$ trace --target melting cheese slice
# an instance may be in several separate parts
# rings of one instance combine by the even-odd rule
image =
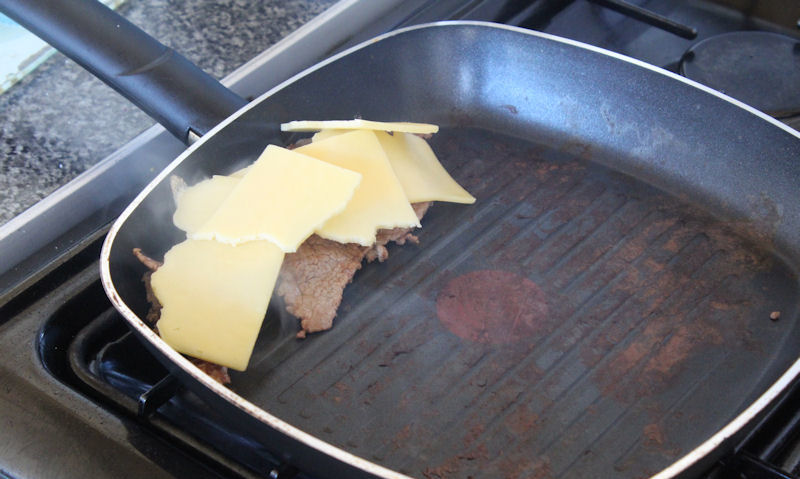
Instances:
[[[307,132],[328,129],[369,130],[401,132],[423,134],[432,134],[438,131],[438,125],[422,123],[400,122],[383,122],[358,119],[352,120],[335,120],[319,121],[307,120],[293,121],[281,124],[281,131]]]
[[[343,211],[355,192],[361,180],[361,174],[296,152],[270,145],[240,180],[238,184],[206,223],[188,237],[195,239],[213,239],[235,245],[249,241],[266,239],[276,244],[285,252],[294,252],[301,243],[330,218]]]
[[[426,140],[413,134],[401,133],[390,134],[378,131],[375,134],[384,150],[395,173],[408,199],[412,203],[431,201],[444,201],[458,203],[471,204],[475,202],[475,198],[456,182],[441,164]],[[346,130],[322,130],[313,136],[313,142],[321,141],[346,132]]]
[[[381,228],[388,228],[420,226],[419,221],[404,193],[374,132],[367,130],[357,130],[303,146],[294,151],[308,155],[337,166],[361,173],[362,181],[356,190],[352,199],[343,212],[331,218],[315,232],[324,238],[344,243],[352,242],[367,246],[374,244],[377,230]]]
[[[398,133],[391,135],[385,132],[375,132],[410,202],[441,201],[470,204],[475,203],[475,198],[457,183],[440,163],[430,146],[424,139],[412,134]]]
[[[284,254],[279,248],[267,241],[253,241],[236,247],[214,241],[187,240],[174,246],[166,253],[163,265],[151,275],[151,285],[162,307],[160,319],[157,324],[159,333],[166,343],[179,352],[238,370],[246,369],[267,309]]]
[[[232,177],[220,176],[213,176],[212,178],[202,181],[186,189],[178,195],[176,200],[177,206],[173,218],[175,226],[189,233],[193,233],[206,223],[238,184],[241,179]]]

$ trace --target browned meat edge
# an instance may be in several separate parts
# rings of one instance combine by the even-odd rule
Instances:
[[[379,229],[375,245],[371,247],[364,247],[353,243],[343,244],[313,235],[300,246],[297,252],[285,255],[275,292],[284,299],[287,311],[300,319],[301,330],[297,333],[298,338],[304,338],[307,334],[322,331],[331,328],[343,295],[344,288],[349,284],[365,258],[369,262],[376,260],[382,262],[388,258],[387,246],[391,241],[402,245],[408,242],[418,243],[418,238],[411,233],[411,228]],[[419,219],[423,217],[432,203],[430,202],[412,204]]]

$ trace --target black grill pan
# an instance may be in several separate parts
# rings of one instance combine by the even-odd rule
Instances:
[[[747,108],[664,73],[570,43],[514,29],[481,24],[443,24],[408,30],[379,39],[306,73],[266,95],[181,158],[151,186],[112,231],[107,244],[106,285],[135,326],[145,310],[139,268],[128,252],[136,245],[159,255],[178,239],[175,231],[146,226],[169,223],[167,176],[173,173],[195,179],[234,168],[218,157],[254,157],[264,142],[241,143],[237,126],[302,118],[398,118],[437,123],[443,128],[431,141],[448,170],[479,199],[473,206],[435,204],[424,220],[419,245],[391,249],[387,263],[365,265],[348,288],[333,330],[299,341],[293,338],[297,321],[273,307],[248,372],[233,376],[235,394],[219,405],[241,413],[275,447],[286,447],[277,418],[338,449],[322,453],[351,463],[358,471],[337,472],[313,450],[287,454],[288,461],[326,476],[358,475],[431,477],[641,477],[655,474],[688,455],[668,476],[707,455],[691,452],[726,426],[792,367],[797,356],[797,191],[800,142],[795,134]],[[153,346],[183,367],[178,373],[212,387],[216,399],[222,389],[191,369],[147,331]],[[744,419],[730,427],[741,432]]]

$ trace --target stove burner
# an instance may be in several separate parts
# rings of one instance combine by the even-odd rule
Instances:
[[[681,61],[680,72],[685,76],[731,96],[773,116],[786,117],[800,113],[800,40],[780,34],[757,31],[738,31],[713,36],[694,45],[685,53]]]

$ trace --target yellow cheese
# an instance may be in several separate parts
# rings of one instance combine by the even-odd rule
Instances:
[[[475,202],[475,198],[471,195],[454,180],[441,164],[428,144],[424,139],[412,134],[397,133],[393,135],[383,132],[375,132],[410,202],[442,201],[471,204]]]
[[[457,183],[449,174],[441,164],[433,151],[424,139],[412,134],[402,133],[395,133],[391,135],[385,132],[375,132],[408,199],[412,203],[431,201],[443,201],[470,204],[475,203],[475,198]],[[323,130],[313,135],[313,141],[318,142],[346,132],[346,130]]]
[[[324,130],[324,129],[371,130],[401,132],[424,134],[432,134],[438,131],[438,125],[421,123],[401,122],[383,122],[358,119],[352,120],[335,120],[319,121],[307,120],[293,121],[281,124],[281,130],[285,131],[306,132]]]
[[[240,370],[246,369],[270,299],[283,257],[283,252],[269,241],[253,241],[236,247],[214,241],[187,240],[174,246],[166,253],[163,265],[151,275],[151,285],[162,307],[160,319],[157,324],[159,333],[166,343],[181,353]]]
[[[213,215],[222,203],[239,183],[239,179],[225,176],[213,176],[212,178],[205,180],[185,189],[176,199],[177,206],[173,218],[175,226],[189,233],[195,232]]]
[[[361,173],[362,180],[344,211],[328,220],[321,228],[317,228],[316,233],[325,238],[344,243],[351,242],[369,246],[374,243],[377,229],[386,228],[420,226],[419,222],[404,193],[374,133],[368,130],[358,130],[299,147],[296,151],[308,155],[337,166]]]
[[[239,183],[206,223],[188,237],[195,239],[213,239],[234,245],[248,241],[265,239],[273,242],[286,252],[294,252],[301,243],[330,218],[343,210],[353,196],[361,179],[360,174],[296,152],[270,145],[242,178]]]

